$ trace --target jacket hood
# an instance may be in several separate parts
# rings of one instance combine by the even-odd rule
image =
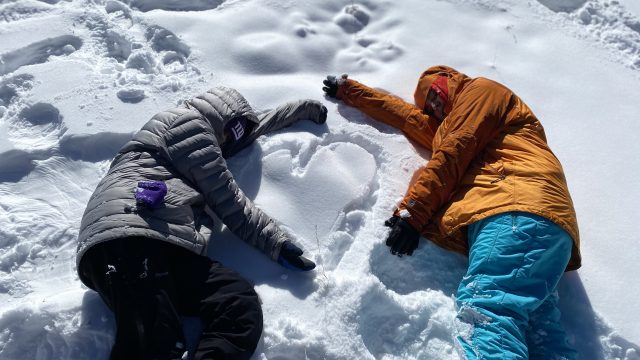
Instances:
[[[429,68],[421,74],[414,95],[414,99],[415,103],[420,109],[424,109],[427,95],[431,86],[436,79],[441,76],[447,76],[448,100],[445,107],[445,113],[447,114],[451,111],[451,107],[456,97],[464,83],[470,79],[468,76],[450,67],[442,65],[438,65]]]
[[[219,144],[223,144],[224,130],[231,123],[236,123],[239,119],[242,123],[251,124],[249,123],[258,124],[258,120],[257,116],[250,106],[247,100],[235,89],[223,87],[216,87],[204,93],[185,102],[185,106],[196,110],[201,114],[209,121],[213,128]]]

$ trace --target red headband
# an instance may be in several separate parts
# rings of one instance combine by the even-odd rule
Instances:
[[[438,78],[431,84],[430,88],[435,91],[438,96],[440,97],[444,104],[447,104],[449,100],[448,95],[447,77],[445,76],[438,76]]]

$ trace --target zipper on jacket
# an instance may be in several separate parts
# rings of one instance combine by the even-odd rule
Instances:
[[[493,184],[506,179],[506,175],[504,172],[504,170],[500,171],[496,169],[492,166],[489,163],[485,162],[485,165],[489,168],[491,172],[495,174],[498,178],[491,181],[490,183]]]

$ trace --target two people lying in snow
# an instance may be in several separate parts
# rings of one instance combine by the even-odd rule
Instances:
[[[384,225],[390,228],[385,242],[395,256],[412,255],[422,237],[444,248],[469,256],[469,266],[457,292],[458,323],[474,330],[456,335],[463,357],[474,359],[512,358],[577,359],[559,322],[557,286],[563,272],[581,267],[577,219],[561,165],[547,144],[543,127],[528,106],[507,87],[486,78],[471,78],[447,66],[434,66],[420,74],[413,104],[343,76],[329,76],[322,84],[326,95],[364,112],[372,118],[402,130],[406,136],[432,152],[430,161],[418,171],[404,198]],[[253,354],[262,332],[262,311],[258,296],[247,279],[206,256],[207,239],[198,231],[217,217],[236,235],[285,267],[309,272],[316,265],[304,255],[295,238],[249,200],[239,188],[224,161],[263,135],[305,119],[324,124],[328,109],[315,100],[293,101],[270,111],[257,114],[237,90],[219,87],[154,116],[118,154],[90,199],[81,224],[76,267],[83,283],[97,291],[115,314],[117,329],[111,359],[181,359],[186,349],[179,316],[199,316],[204,326],[194,359],[248,359]]]

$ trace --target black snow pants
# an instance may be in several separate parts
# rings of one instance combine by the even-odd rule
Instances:
[[[263,319],[260,301],[252,285],[238,274],[205,256],[198,255],[174,245],[160,241],[142,238],[125,238],[98,244],[88,251],[80,265],[91,280],[95,289],[114,313],[117,327],[116,336],[110,360],[180,359],[186,349],[179,316],[196,316],[201,318],[203,329],[194,359],[249,359],[255,350],[263,329]]]

